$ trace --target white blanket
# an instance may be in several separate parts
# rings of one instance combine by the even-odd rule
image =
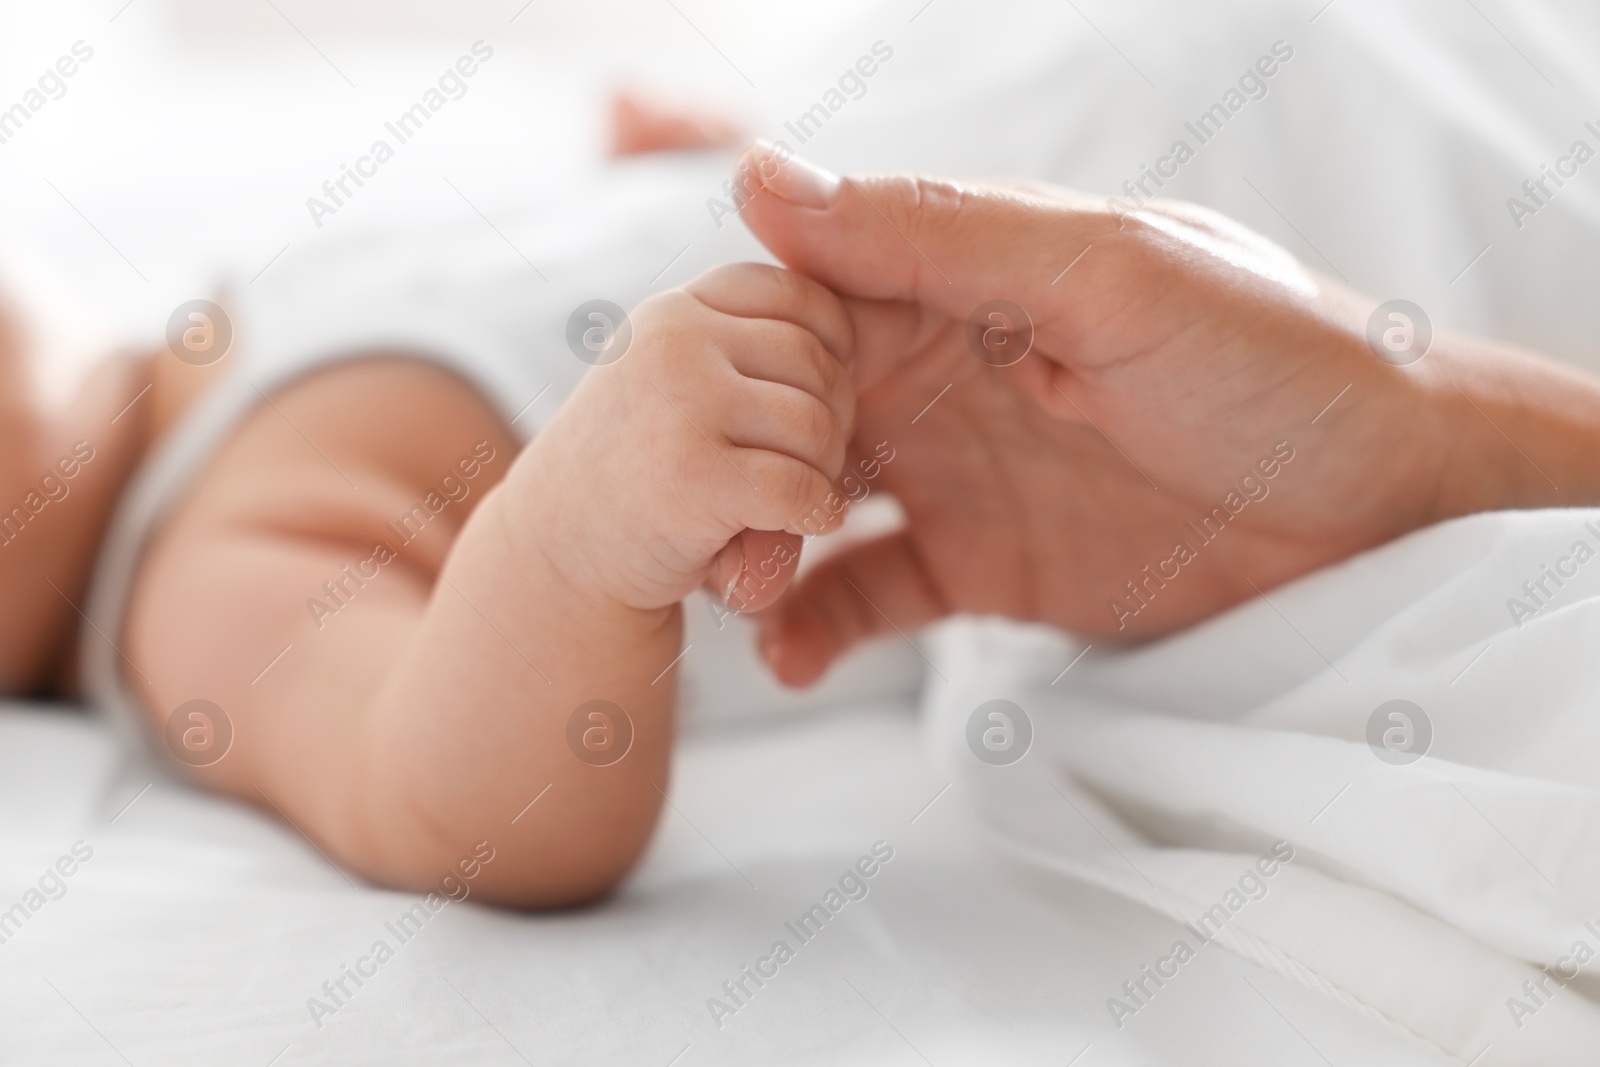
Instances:
[[[1124,894],[1191,926],[1182,937],[1195,949],[1209,939],[1459,1058],[1485,1064],[1591,1064],[1600,1040],[1600,986],[1590,962],[1600,951],[1600,674],[1600,511],[1485,514],[1442,525],[1300,580],[1177,637],[1136,651],[1084,653],[1047,634],[998,623],[954,625],[941,636],[943,684],[931,683],[927,701],[956,773],[995,830],[1034,862]],[[968,720],[979,705],[1000,697],[1020,704],[1038,732],[1033,751],[1010,766],[989,766],[968,752]],[[1129,1026],[1161,994],[1153,982],[1109,1010]],[[1292,861],[1254,867],[1276,844]]]
[[[1149,1012],[1117,1031],[1104,1002],[1182,931],[1174,922],[1097,889],[1036,879],[993,849],[932,759],[909,704],[866,703],[781,720],[704,730],[681,745],[661,830],[640,870],[614,899],[588,910],[524,915],[451,902],[402,942],[392,929],[425,898],[349,885],[301,836],[273,817],[157,777],[104,727],[69,708],[0,708],[0,1064],[65,1067],[126,1063],[167,1067],[576,1063],[689,1067],[709,1065],[1068,1064],[1078,1067],[1317,1062],[1306,1041],[1336,1062],[1388,1067],[1438,1067],[1446,1062],[1344,1007],[1218,949],[1203,950]],[[894,856],[805,944],[789,931],[878,841]],[[796,954],[728,1016],[709,1008],[782,938]],[[378,972],[334,1001],[324,989],[349,967]],[[380,966],[361,962],[382,939],[394,955]],[[71,875],[46,878],[77,847]],[[3,919],[20,902],[26,916]]]

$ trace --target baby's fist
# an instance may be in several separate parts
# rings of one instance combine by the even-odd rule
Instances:
[[[633,342],[620,362],[593,369],[567,404],[527,453],[541,487],[532,495],[546,498],[538,534],[543,549],[572,580],[634,608],[653,608],[675,603],[704,582],[745,609],[760,608],[780,594],[798,559],[799,537],[835,527],[842,516],[821,505],[843,468],[856,400],[847,367],[853,345],[850,319],[833,293],[798,275],[766,265],[740,264],[716,268],[683,288],[658,294],[632,313]]]

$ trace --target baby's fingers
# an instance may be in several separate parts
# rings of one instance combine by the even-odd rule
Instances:
[[[773,604],[790,584],[799,562],[802,543],[800,536],[785,532],[746,529],[723,548],[714,562],[707,584],[713,594],[735,611],[744,612],[759,611]]]
[[[849,372],[824,346],[815,335],[803,328],[784,321],[728,319],[725,323],[724,350],[731,365],[743,376],[756,381],[776,383],[809,393],[827,405],[836,419],[848,432],[853,425],[856,402],[856,391]]]
[[[749,380],[744,383],[733,406],[724,417],[725,432],[734,446],[780,453],[814,467],[829,478],[838,478],[846,458],[848,430],[822,400],[798,389],[766,381]]]
[[[733,496],[732,513],[743,527],[765,531],[786,531],[802,536],[831,532],[843,521],[848,502],[834,487],[826,475],[809,464],[785,455],[762,449],[735,448],[731,458],[738,473],[737,480],[731,473],[726,481]]]
[[[790,323],[816,336],[836,361],[845,366],[851,364],[854,341],[851,320],[838,298],[829,290],[808,278],[775,266],[753,263],[741,263],[715,267],[683,288],[712,309],[737,318],[777,320]]]
[[[748,483],[748,494],[737,487],[733,491],[743,498],[740,514],[748,526],[719,550],[705,583],[711,592],[739,612],[759,611],[775,602],[789,585],[798,565],[804,536],[828,532],[841,524],[849,502],[834,490],[821,471],[790,457],[759,449],[739,449],[733,458],[736,469]]]

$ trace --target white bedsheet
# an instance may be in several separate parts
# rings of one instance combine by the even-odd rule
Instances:
[[[1593,961],[1600,952],[1600,720],[1594,712],[1600,632],[1600,510],[1482,514],[1433,527],[1295,582],[1170,639],[1127,652],[1082,651],[1043,631],[1000,623],[951,625],[940,638],[945,685],[929,684],[930,726],[951,753],[947,764],[999,835],[1040,866],[1106,886],[1183,921],[1202,916],[1277,841],[1296,850],[1258,893],[1228,904],[1217,942],[1467,1062],[1530,1065],[1588,1065],[1600,1046],[1600,986]],[[1037,727],[1036,751],[1013,767],[989,767],[970,758],[963,733],[974,707],[998,697],[1016,701]]]
[[[199,795],[158,775],[119,749],[103,726],[66,707],[0,711],[0,907],[9,907],[79,840],[94,853],[0,950],[0,1064],[256,1065],[469,1063],[735,1064],[1031,1064],[1122,1065],[1284,1063],[1442,1064],[1440,1060],[1349,1010],[1216,948],[1205,949],[1140,1017],[1114,1028],[1105,1001],[1177,937],[1178,926],[1119,898],[1061,880],[1042,881],[989,847],[926,749],[910,707],[866,706],[696,734],[681,747],[663,829],[639,872],[611,902],[579,912],[531,916],[450,903],[405,945],[385,929],[419,898],[350,885],[291,829],[242,806]],[[880,839],[895,849],[861,901],[850,903],[807,945],[784,931]],[[718,1030],[705,1003],[781,937],[796,945],[795,957]],[[397,950],[319,1030],[306,1001],[384,937]]]

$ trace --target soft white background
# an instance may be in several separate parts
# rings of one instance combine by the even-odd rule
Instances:
[[[88,0],[48,3],[0,3],[0,107],[8,107],[78,39],[96,50],[60,100],[52,101],[0,150],[0,228],[12,257],[23,247],[44,255],[121,335],[156,336],[171,306],[208,291],[222,275],[252,275],[285,246],[317,238],[304,201],[383,133],[381,124],[407,108],[478,38],[495,48],[495,57],[367,189],[341,218],[397,220],[471,215],[440,177],[447,177],[484,210],[520,198],[563,195],[602,162],[608,90],[631,85],[749,117],[780,101],[795,76],[795,56],[810,56],[853,7],[838,0],[808,0],[803,4],[743,4],[725,0],[471,0],[462,3],[290,0],[206,0]],[[53,183],[104,236],[104,240],[46,183]]]

